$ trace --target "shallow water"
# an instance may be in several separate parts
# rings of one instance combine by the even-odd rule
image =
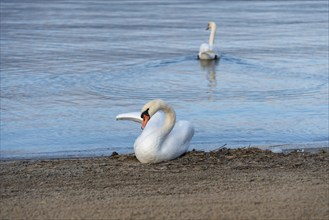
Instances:
[[[64,157],[102,155],[109,155],[114,151],[131,154],[133,142],[140,132],[140,125],[132,122],[115,121],[115,116],[120,113],[137,111],[148,101],[155,98],[161,98],[172,104],[176,111],[178,119],[190,120],[195,127],[196,132],[189,148],[208,150],[220,147],[289,145],[306,144],[328,146],[328,1],[214,1],[191,2],[187,5],[173,1],[156,2],[148,1],[96,1],[90,2],[58,1],[45,4],[41,1],[1,1],[1,158]],[[222,56],[219,62],[204,63],[197,60],[196,56],[201,43],[206,42],[210,33],[204,30],[209,20],[216,21],[218,27],[216,41]]]

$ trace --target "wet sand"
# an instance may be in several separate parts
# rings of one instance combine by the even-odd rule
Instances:
[[[1,161],[1,188],[0,219],[329,219],[329,154],[326,150],[315,153],[295,152],[287,154],[275,154],[271,152],[252,148],[234,150],[223,149],[212,152],[191,151],[176,160],[154,164],[140,164],[133,155],[114,155],[110,157],[91,158],[6,161]]]

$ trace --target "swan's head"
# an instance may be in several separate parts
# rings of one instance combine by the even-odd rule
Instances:
[[[140,128],[144,129],[148,122],[151,118],[162,106],[167,105],[164,101],[160,99],[155,99],[157,100],[153,100],[144,105],[141,111],[141,118],[143,119],[142,123],[142,127]]]
[[[214,22],[209,22],[206,29],[207,30],[211,29],[210,30],[216,29],[216,23]]]

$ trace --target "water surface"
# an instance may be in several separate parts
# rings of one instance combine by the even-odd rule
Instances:
[[[328,146],[328,1],[197,1],[189,3],[171,1],[155,2],[146,0],[138,1],[57,1],[53,2],[10,0],[1,0],[1,158],[65,157],[80,156],[108,155],[115,151],[122,153],[131,153],[134,140],[141,133],[140,125],[130,122],[114,121],[118,113],[137,111],[149,100],[160,98],[172,104],[176,111],[178,119],[191,120],[196,130],[190,148],[211,150],[219,147],[293,145],[299,144]],[[216,41],[222,55],[220,62],[200,63],[196,58],[200,43],[208,41],[209,32],[205,30],[207,21],[216,21],[218,27]]]

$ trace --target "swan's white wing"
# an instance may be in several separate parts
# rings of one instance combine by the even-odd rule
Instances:
[[[116,120],[126,120],[133,121],[138,123],[142,123],[141,113],[139,112],[132,112],[128,113],[123,113],[116,116]]]
[[[218,49],[212,45],[211,45],[204,43],[202,44],[201,45],[199,51],[199,59],[204,60],[210,60],[219,58],[219,56]]]
[[[183,146],[185,146],[189,144],[191,140],[194,135],[194,129],[190,122],[182,120],[181,120],[177,122],[176,122],[175,126],[170,134],[177,144],[182,146],[183,149],[184,147]],[[186,149],[187,151],[187,148]]]
[[[200,45],[199,53],[203,53],[209,51],[213,50],[212,49],[212,46],[206,43],[204,43]]]
[[[187,151],[191,140],[194,134],[194,129],[190,122],[186,121],[178,121],[175,125],[175,126],[165,141],[165,142],[162,147],[162,153],[167,157],[172,159],[177,157],[181,155]]]

